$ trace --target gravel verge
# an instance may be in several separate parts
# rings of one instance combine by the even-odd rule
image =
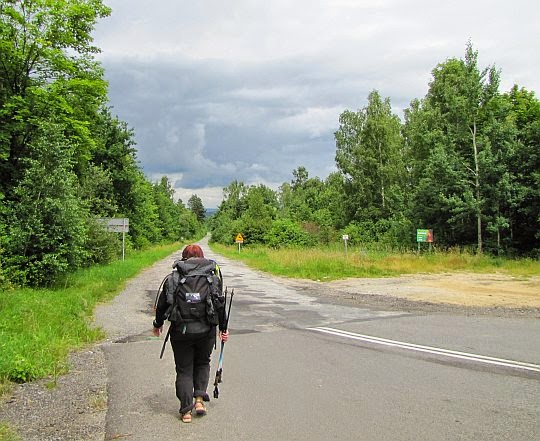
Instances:
[[[70,370],[68,374],[60,376],[53,387],[48,385],[53,381],[49,378],[34,382],[17,385],[10,396],[0,406],[0,421],[6,421],[24,440],[41,441],[62,441],[67,440],[104,441],[104,424],[107,405],[106,383],[107,375],[103,353],[98,345],[90,349],[73,353],[69,357]]]

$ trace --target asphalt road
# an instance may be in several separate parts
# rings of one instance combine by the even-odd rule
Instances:
[[[209,414],[186,425],[180,422],[174,388],[174,364],[170,348],[166,349],[164,359],[158,360],[162,342],[151,337],[151,307],[155,289],[142,285],[132,291],[122,307],[136,309],[137,319],[127,335],[110,328],[110,343],[104,346],[109,372],[108,384],[109,404],[106,425],[106,439],[148,440],[176,440],[186,436],[200,440],[415,440],[532,440],[540,437],[540,322],[534,319],[515,319],[380,311],[335,304],[328,299],[307,295],[241,264],[213,254],[202,241],[206,256],[215,259],[221,266],[228,289],[235,292],[230,324],[230,341],[224,346],[223,381],[219,386],[220,397],[209,402]],[[219,351],[215,351],[212,362],[211,383],[214,377]],[[163,265],[163,277],[173,261],[170,257]]]

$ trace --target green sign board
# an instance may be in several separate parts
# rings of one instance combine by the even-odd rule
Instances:
[[[429,243],[433,242],[433,230],[431,229],[417,229],[417,233],[416,236],[417,242],[429,242]]]

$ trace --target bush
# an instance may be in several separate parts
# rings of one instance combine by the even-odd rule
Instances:
[[[342,233],[349,236],[349,243],[352,245],[358,245],[364,243],[376,242],[376,229],[374,223],[371,221],[365,221],[363,222],[352,222],[343,229]]]
[[[121,241],[121,234],[108,232],[100,225],[98,225],[94,220],[89,220],[88,231],[85,247],[88,251],[86,265],[91,264],[105,264],[117,259],[122,246]],[[126,235],[126,241],[129,242],[129,236]]]
[[[6,246],[6,265],[13,267],[14,273],[18,275],[14,282],[22,284],[45,285],[70,270],[77,269],[86,258],[85,248],[87,211],[77,195],[77,178],[71,169],[72,146],[65,140],[59,127],[52,125],[45,129],[29,148],[34,157],[28,157],[23,161],[25,168],[22,178],[13,190],[14,197],[5,207],[8,239]]]
[[[245,244],[263,244],[266,242],[265,237],[268,231],[271,227],[272,222],[269,218],[260,220],[261,219],[253,219],[247,216],[241,218],[238,231],[236,233],[240,232],[243,235]]]
[[[212,220],[211,225],[211,241],[227,245],[234,243],[235,238],[236,234],[241,231],[240,221],[234,221],[226,215],[223,215],[219,217]]]
[[[349,235],[349,242],[353,245],[372,243],[382,244],[393,249],[397,248],[401,249],[405,248],[408,249],[414,247],[415,243],[415,231],[412,224],[408,219],[403,218],[401,219],[382,219],[376,222],[369,221],[359,222],[353,222],[343,229],[343,234]]]
[[[391,246],[392,248],[409,249],[415,246],[415,230],[411,221],[402,217],[401,219],[380,220],[376,225],[376,229],[379,230],[379,241]]]
[[[265,236],[265,240],[268,246],[276,248],[287,246],[309,246],[313,242],[309,234],[301,228],[302,227],[295,222],[287,219],[280,219],[273,222],[270,229]]]

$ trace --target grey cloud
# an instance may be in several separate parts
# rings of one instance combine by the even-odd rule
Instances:
[[[316,175],[329,167],[327,161],[333,162],[333,131],[337,125],[338,110],[333,118],[335,125],[313,132],[314,123],[305,123],[306,105],[335,106],[336,97],[317,98],[314,93],[315,89],[329,90],[330,75],[308,80],[310,66],[295,64],[291,66],[269,64],[261,66],[232,67],[220,62],[188,63],[181,60],[160,63],[130,59],[121,61],[104,59],[104,63],[110,85],[110,97],[115,111],[135,129],[139,158],[147,174],[182,174],[176,185],[189,188],[201,188],[209,186],[226,186],[234,179],[250,182],[258,180],[277,182],[289,180],[293,169],[300,165],[312,164]]]
[[[397,114],[408,107],[411,100],[425,96],[433,67],[451,57],[462,57],[469,37],[479,52],[481,66],[495,63],[502,71],[502,86],[508,88],[514,81],[534,91],[538,86],[538,48],[540,32],[535,24],[540,8],[536,2],[519,0],[519,6],[498,0],[446,4],[416,0],[410,2],[342,0],[328,3],[276,1],[255,6],[246,0],[230,3],[213,0],[199,3],[163,0],[148,10],[147,0],[109,0],[115,16],[101,26],[102,60],[110,87],[109,97],[115,112],[135,130],[139,160],[148,176],[171,175],[178,189],[206,192],[211,188],[223,188],[235,179],[250,183],[261,182],[279,184],[291,179],[293,169],[303,164],[312,176],[326,177],[334,168],[335,145],[333,133],[337,128],[339,115],[345,109],[356,110],[366,106],[368,93],[374,89],[390,99]]]

